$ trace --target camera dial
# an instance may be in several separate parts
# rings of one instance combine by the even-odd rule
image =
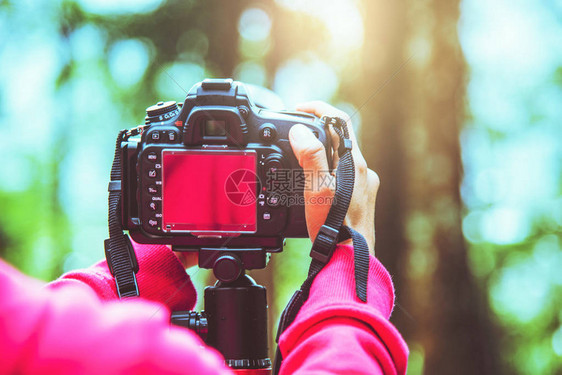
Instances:
[[[279,170],[283,169],[283,157],[281,154],[277,153],[271,153],[265,160],[265,165],[266,171],[267,171],[274,174]]]
[[[175,101],[171,101],[163,102],[161,101],[156,104],[151,106],[146,109],[147,114],[145,120],[145,124],[150,124],[159,122],[166,121],[179,114],[179,107]]]

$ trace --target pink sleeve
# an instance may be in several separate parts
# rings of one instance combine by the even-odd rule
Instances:
[[[339,245],[328,265],[318,274],[312,285],[309,298],[298,314],[294,322],[280,337],[280,348],[284,359],[281,369],[281,374],[295,374],[316,372],[321,373],[386,374],[402,374],[406,372],[408,349],[400,334],[388,319],[393,308],[394,294],[392,283],[388,273],[377,259],[371,256],[369,268],[368,299],[366,303],[361,302],[355,295],[353,256],[353,246]]]
[[[205,346],[199,338],[187,330],[169,325],[170,307],[174,309],[191,307],[195,301],[193,287],[177,259],[169,249],[139,246],[136,250],[139,257],[139,289],[153,301],[144,299],[128,300],[120,302],[111,300],[116,298],[112,279],[103,261],[87,271],[72,272],[45,287],[37,281],[23,275],[0,260],[0,373],[73,374],[163,373],[168,374],[231,374],[230,370],[224,366],[222,357],[214,350]],[[158,302],[169,302],[167,306]]]
[[[197,336],[177,327],[169,327],[169,309],[191,308],[195,301],[195,292],[181,265],[170,250],[164,247],[135,245],[141,271],[138,279],[140,292],[153,301],[140,300],[112,301],[116,299],[114,281],[103,261],[87,270],[71,272],[44,288],[36,281],[22,275],[0,260],[0,373],[105,373],[179,373],[216,374],[231,373],[224,367],[222,357],[212,349],[205,347]],[[294,323],[281,337],[281,348],[285,359],[282,369],[283,374],[322,372],[405,373],[407,349],[399,334],[388,321],[393,302],[393,291],[389,276],[377,260],[371,259],[368,304],[361,303],[354,297],[352,247],[339,247],[327,267],[319,274],[312,287],[310,297]]]
[[[133,243],[139,266],[139,271],[136,276],[140,295],[145,299],[165,304],[171,311],[182,310],[190,310],[196,305],[196,292],[193,285],[178,259],[169,248],[163,245],[146,245]],[[51,289],[55,289],[69,285],[86,284],[103,300],[114,300],[118,298],[116,288],[115,281],[108,268],[105,259],[85,270],[77,270],[67,273],[47,286]]]

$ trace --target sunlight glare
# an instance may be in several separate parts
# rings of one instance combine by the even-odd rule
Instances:
[[[279,4],[289,9],[307,14],[320,20],[325,24],[330,33],[332,48],[349,52],[358,49],[363,45],[364,37],[364,31],[363,20],[355,1],[351,0],[338,0],[330,1],[314,0],[310,1],[280,0],[276,0]]]

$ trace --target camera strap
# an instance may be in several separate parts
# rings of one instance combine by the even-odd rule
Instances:
[[[312,258],[307,277],[300,289],[295,292],[281,315],[276,340],[277,344],[281,335],[294,320],[303,305],[309,297],[310,289],[315,278],[330,260],[338,242],[351,238],[353,242],[354,252],[354,270],[356,294],[361,301],[366,302],[367,298],[367,288],[369,261],[369,251],[367,243],[361,234],[349,227],[342,225],[347,213],[353,192],[355,176],[355,167],[351,150],[352,144],[346,122],[342,118],[325,116],[322,119],[326,125],[331,125],[339,138],[338,154],[340,158],[336,173],[336,186],[333,203],[330,209],[325,222],[320,229],[309,253]],[[283,359],[278,345],[276,353],[273,373],[278,375]]]
[[[121,188],[122,182],[121,180],[123,167],[121,157],[121,143],[131,135],[131,131],[125,130],[121,130],[117,136],[114,160],[112,165],[110,181],[108,187],[109,194],[108,201],[108,214],[109,238],[104,241],[105,253],[106,258],[109,269],[115,279],[117,292],[120,298],[133,297],[139,296],[139,292],[136,277],[139,268],[135,253],[130,238],[123,231],[121,223],[121,199],[122,193]]]

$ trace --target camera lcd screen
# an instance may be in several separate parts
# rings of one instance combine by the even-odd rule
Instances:
[[[232,235],[239,233],[255,233],[257,229],[257,194],[259,186],[256,170],[257,157],[255,151],[207,150],[163,150],[162,155],[162,218],[163,230],[169,232],[187,232],[195,234]]]
[[[205,136],[225,136],[226,134],[226,121],[222,120],[206,120],[205,123]]]

